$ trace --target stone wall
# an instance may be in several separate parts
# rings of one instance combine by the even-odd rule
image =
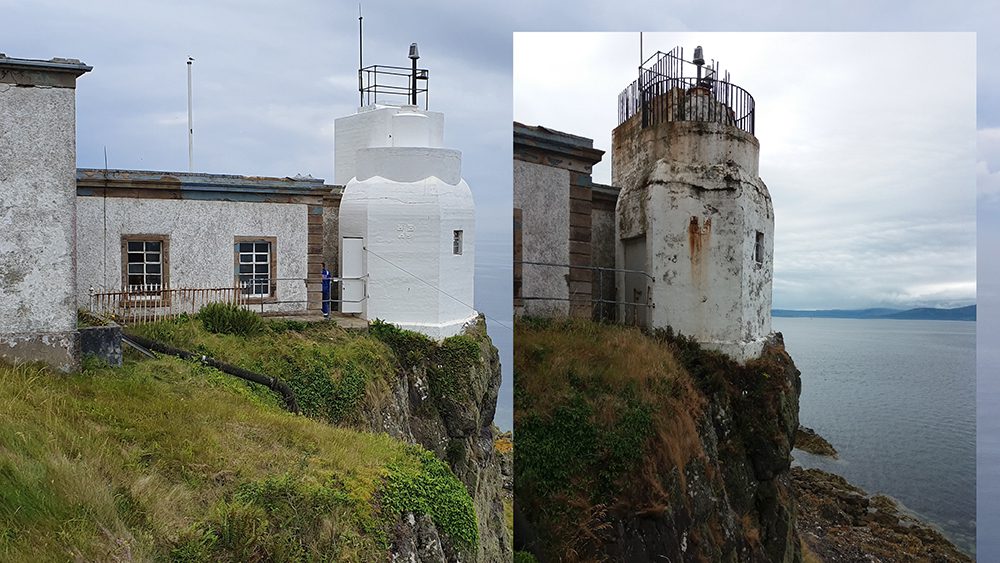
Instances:
[[[599,283],[593,272],[594,202],[591,175],[593,165],[600,161],[604,151],[594,149],[592,140],[538,126],[533,127],[514,123],[514,204],[517,221],[515,227],[515,254],[522,262],[547,262],[558,266],[530,264],[515,265],[515,300],[517,313],[538,316],[572,316],[590,318],[594,313],[595,284]]]
[[[619,189],[594,183],[592,191],[591,236],[591,261],[593,266],[610,269],[615,269],[615,212]],[[607,301],[614,301],[616,296],[616,280],[613,271],[595,272],[593,283],[593,296]],[[609,302],[598,307],[598,319],[611,320],[615,318],[615,309]]]
[[[323,199],[323,262],[334,277],[338,276],[340,271],[339,266],[339,209],[343,190],[343,186],[335,186]],[[339,299],[336,283],[331,288],[331,299]],[[332,310],[340,310],[339,303],[332,303]]]
[[[122,287],[123,266],[122,237],[126,235],[165,235],[169,241],[169,263],[164,265],[171,288],[228,288],[236,284],[234,249],[235,237],[273,238],[278,279],[275,300],[293,302],[265,304],[264,311],[298,311],[306,309],[307,294],[305,281],[308,271],[308,205],[298,204],[173,200],[137,198],[81,196],[78,201],[78,302],[80,307],[88,307],[90,289],[115,291]]]
[[[75,226],[76,211],[75,188],[76,152],[75,137],[75,80],[90,68],[74,60],[37,61],[10,59],[0,55],[0,360],[42,361],[62,370],[71,370],[77,365]]]
[[[523,261],[569,264],[569,172],[562,169],[516,160],[513,164],[514,189],[513,206],[521,212],[521,257]],[[538,266],[527,264],[522,267],[520,296],[539,297],[552,297],[558,299],[552,301],[524,300],[523,313],[533,316],[567,316],[569,308],[567,299],[569,295],[568,277],[570,269],[563,267]]]

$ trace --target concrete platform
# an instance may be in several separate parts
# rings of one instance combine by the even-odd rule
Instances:
[[[292,320],[309,323],[324,322],[330,322],[334,323],[338,326],[347,330],[353,330],[368,331],[368,322],[356,316],[332,312],[327,319],[320,313],[309,312],[307,313],[288,314],[276,313],[263,315],[269,319],[277,319]]]

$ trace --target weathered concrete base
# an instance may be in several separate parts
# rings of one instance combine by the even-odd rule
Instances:
[[[78,369],[79,334],[76,330],[68,332],[29,334],[0,334],[0,359],[11,363],[20,362],[42,362],[60,371],[69,372]]]
[[[479,316],[478,311],[474,311],[468,318],[448,322],[435,324],[425,323],[392,323],[403,329],[421,333],[431,338],[439,341],[449,337],[457,335],[463,332],[466,327],[476,322]]]
[[[107,326],[80,328],[80,347],[82,355],[93,355],[103,360],[110,366],[117,367],[122,366],[122,329],[119,325],[114,324]]]

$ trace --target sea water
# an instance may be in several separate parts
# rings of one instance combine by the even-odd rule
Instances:
[[[513,361],[512,298],[513,294],[511,246],[509,242],[483,238],[477,241],[476,247],[475,288],[475,306],[478,311],[486,315],[488,333],[500,356],[502,377],[494,423],[502,430],[511,430],[513,426],[513,392],[512,377]]]
[[[800,399],[800,422],[828,440],[839,451],[838,461],[795,450],[793,454],[801,465],[836,473],[871,494],[882,493],[900,502],[904,509],[938,527],[959,548],[974,556],[976,527],[976,323],[957,321],[874,320],[801,318],[773,318],[773,330],[782,332],[789,353],[802,373],[802,393]]]

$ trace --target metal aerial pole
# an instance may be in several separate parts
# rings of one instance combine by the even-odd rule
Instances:
[[[193,58],[189,56],[187,62],[187,89],[188,111],[188,141],[189,163],[189,172],[193,172],[193,124],[192,101],[192,64],[194,60]]]

